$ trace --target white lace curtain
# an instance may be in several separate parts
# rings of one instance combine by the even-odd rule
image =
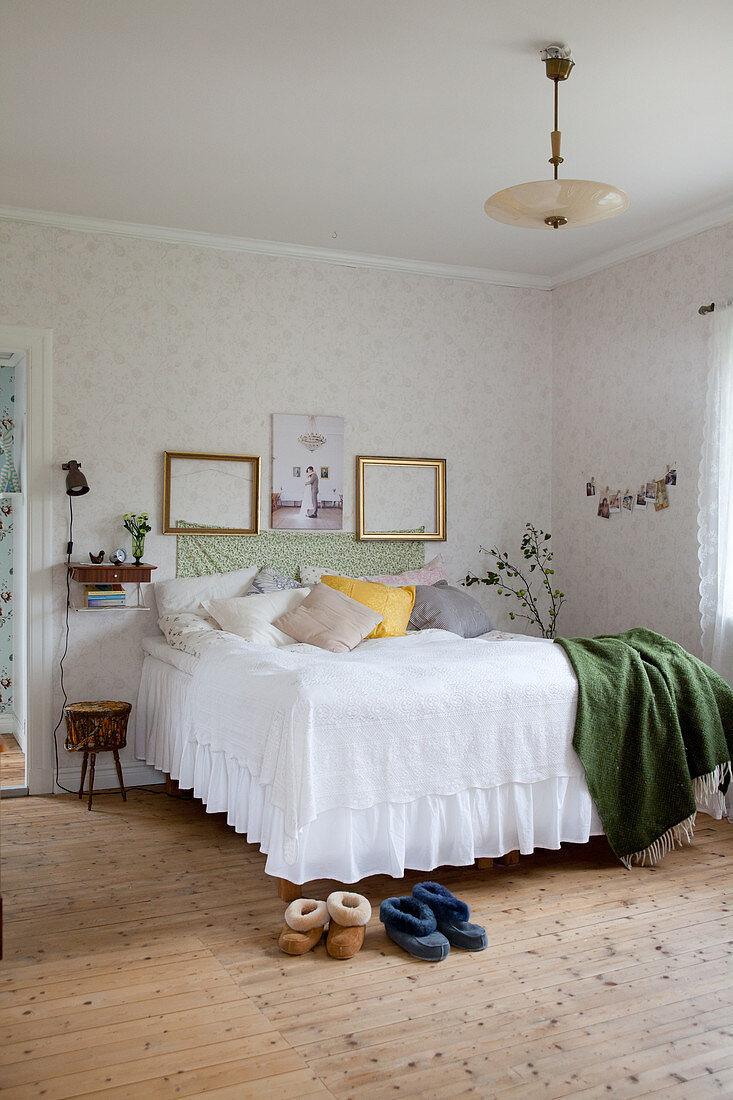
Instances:
[[[716,302],[714,313],[708,319],[711,325],[710,358],[702,454],[700,466],[698,532],[700,568],[700,608],[704,659],[733,685],[733,301]]]

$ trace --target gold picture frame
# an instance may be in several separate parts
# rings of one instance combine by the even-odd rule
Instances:
[[[446,459],[438,459],[357,455],[356,460],[356,537],[358,541],[375,540],[408,541],[446,541]],[[421,511],[410,513],[409,505],[414,502],[405,500],[405,517],[403,523],[374,524],[369,513],[374,511],[374,505],[370,506],[368,481],[370,472],[378,472],[380,467],[386,470],[395,468],[400,472],[404,485],[404,475],[411,469],[429,474],[432,469],[435,481],[427,483],[427,488],[421,485],[421,495],[424,499],[423,508],[427,508],[423,519]],[[395,502],[392,501],[392,519],[395,512]],[[424,527],[423,531],[415,532],[417,527]],[[382,482],[389,481],[382,473]],[[399,499],[396,506],[400,508]],[[433,515],[429,514],[432,507]]]
[[[164,451],[163,526],[163,534],[238,535],[258,535],[260,530],[260,472],[261,460],[258,456]],[[220,468],[222,463],[248,463],[252,477],[240,479],[249,483],[242,497],[244,525],[231,526],[222,508],[222,523],[208,523],[204,526],[188,526],[189,522],[199,520],[198,516],[172,515],[172,512],[205,510],[195,504],[191,506],[182,494],[176,492],[176,463],[187,464],[179,473],[199,473],[190,469],[191,463],[218,463],[220,469],[211,472],[221,476],[227,473]],[[219,499],[230,508],[238,502],[228,493],[219,494]],[[210,491],[198,495],[207,505],[207,512],[211,511],[210,501],[213,495]],[[176,524],[186,523],[185,527]],[[181,504],[180,496],[185,503]]]

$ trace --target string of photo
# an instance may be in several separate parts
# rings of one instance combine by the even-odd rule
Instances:
[[[670,500],[668,489],[677,485],[677,462],[671,466],[667,465],[664,477],[649,480],[644,483],[633,493],[630,489],[611,491],[608,485],[602,490],[597,487],[593,476],[585,482],[587,497],[598,497],[597,517],[608,519],[613,515],[625,513],[631,514],[635,509],[646,508],[653,505],[655,512],[669,508]],[[585,470],[581,475],[586,478]]]

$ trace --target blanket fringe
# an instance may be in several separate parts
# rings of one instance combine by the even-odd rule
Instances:
[[[725,814],[725,797],[720,788],[730,781],[731,773],[731,765],[729,761],[719,765],[708,774],[693,779],[693,791],[698,811],[705,812],[716,818],[722,818]]]
[[[695,812],[686,819],[667,830],[647,848],[620,858],[623,864],[630,870],[633,865],[642,866],[654,866],[670,851],[692,841],[696,817]],[[731,779],[731,762],[727,761],[715,767],[710,773],[696,778],[692,782],[697,809],[719,818],[725,815],[725,800],[720,788],[726,781]]]
[[[654,866],[670,851],[682,846],[684,842],[690,843],[693,837],[696,814],[692,813],[688,818],[667,830],[647,848],[620,858],[623,864],[629,869],[634,865],[641,866]]]

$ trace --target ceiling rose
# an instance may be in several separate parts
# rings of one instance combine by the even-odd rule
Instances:
[[[552,156],[548,159],[554,169],[554,178],[515,185],[493,194],[484,205],[485,212],[493,219],[514,226],[543,229],[558,229],[564,226],[585,226],[616,216],[628,208],[630,201],[625,193],[612,185],[595,181],[558,178],[558,167],[565,159],[560,155],[561,137],[558,121],[558,84],[569,77],[574,65],[569,48],[555,45],[547,47],[541,55],[546,67],[546,74],[554,83],[554,128],[550,135]]]

